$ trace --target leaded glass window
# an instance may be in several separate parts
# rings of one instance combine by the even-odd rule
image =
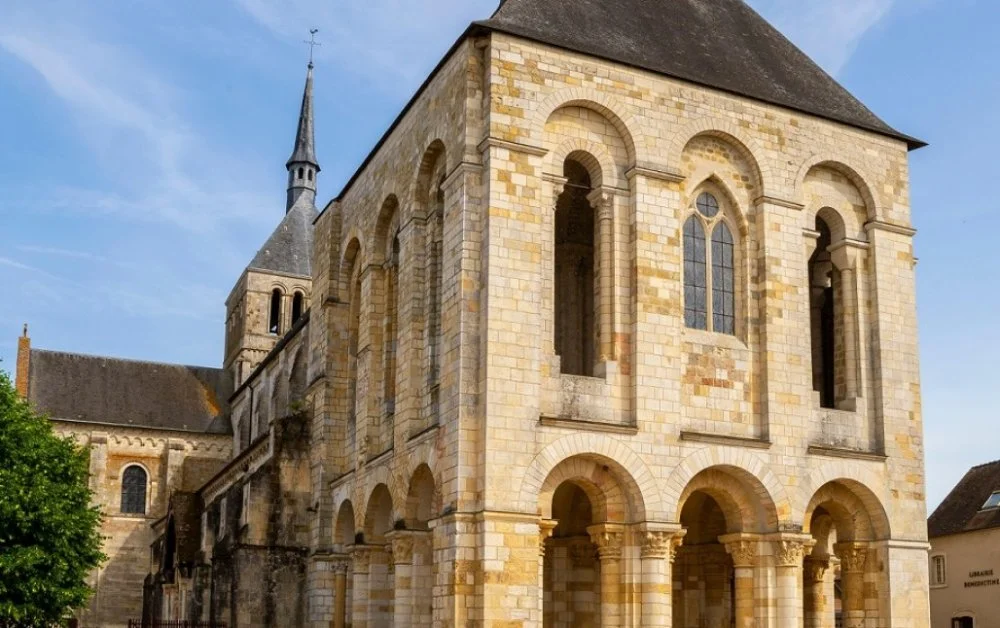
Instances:
[[[147,474],[143,468],[136,466],[131,466],[125,469],[122,479],[121,500],[121,512],[127,514],[145,514],[146,508],[146,496]]]
[[[707,271],[705,231],[700,220],[696,216],[691,216],[684,225],[684,255],[685,325],[690,328],[708,330],[707,309]]]
[[[736,243],[732,231],[724,219],[718,199],[706,191],[698,196],[694,206],[697,212],[688,218],[683,228],[685,323],[686,327],[732,335],[736,334]],[[711,273],[707,267],[711,258]]]
[[[731,335],[735,334],[735,292],[734,241],[730,230],[724,222],[720,222],[714,229],[712,239],[713,279],[712,283],[713,305],[713,327],[714,331]]]

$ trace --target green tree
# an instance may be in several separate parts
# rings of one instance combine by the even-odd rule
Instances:
[[[104,560],[99,530],[102,514],[92,504],[92,494],[88,486],[88,452],[69,439],[57,437],[47,418],[36,413],[16,392],[8,375],[0,370],[0,627],[46,627],[63,624],[71,609],[82,607],[92,592],[86,583],[87,574]]]

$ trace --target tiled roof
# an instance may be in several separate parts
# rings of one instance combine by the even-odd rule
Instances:
[[[1000,507],[982,511],[983,506],[994,492],[1000,491],[1000,460],[972,468],[949,494],[928,520],[929,536],[932,538],[964,532],[1000,527]]]

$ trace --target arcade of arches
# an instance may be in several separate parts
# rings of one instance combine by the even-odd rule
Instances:
[[[595,455],[570,457],[551,470],[539,493],[538,590],[541,625],[547,628],[666,626],[677,628],[752,628],[765,625],[781,628],[866,628],[886,625],[888,602],[879,593],[888,590],[883,541],[889,537],[887,519],[877,499],[867,488],[847,479],[828,483],[814,494],[804,514],[804,525],[793,531],[779,529],[777,510],[766,487],[748,471],[724,465],[698,472],[680,496],[677,523],[648,522],[641,489],[625,469],[610,459]],[[435,608],[447,598],[433,551],[439,497],[432,471],[424,464],[413,474],[404,502],[395,505],[386,484],[375,485],[357,529],[354,508],[349,500],[342,501],[336,525],[336,542],[341,551],[336,565],[334,627],[434,626]]]

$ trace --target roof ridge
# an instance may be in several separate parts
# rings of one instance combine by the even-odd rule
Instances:
[[[111,360],[119,362],[124,362],[136,364],[144,364],[154,366],[177,367],[195,369],[213,370],[223,372],[225,369],[221,367],[189,364],[164,362],[145,359],[131,358],[66,351],[53,350],[33,347],[31,353],[43,353],[99,360]]]
[[[970,471],[990,466],[1000,464],[1000,459],[989,462],[987,462],[977,465],[970,468]]]

